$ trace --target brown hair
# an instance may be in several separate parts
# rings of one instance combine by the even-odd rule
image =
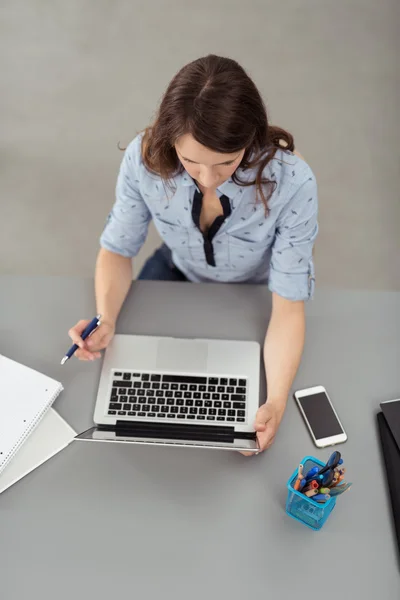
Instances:
[[[281,128],[269,125],[265,105],[255,84],[240,65],[234,60],[209,54],[186,65],[174,76],[163,97],[154,123],[145,129],[142,144],[142,155],[144,164],[148,170],[160,176],[171,187],[171,178],[184,171],[175,149],[174,144],[179,137],[187,133],[191,134],[197,142],[216,152],[225,153],[234,153],[246,147],[244,155],[239,167],[243,169],[258,167],[254,181],[241,181],[235,172],[232,177],[234,182],[243,186],[256,185],[256,200],[261,199],[268,213],[267,203],[277,184],[273,181],[262,177],[265,166],[273,159],[277,149],[294,151],[294,141],[292,135]],[[267,197],[263,190],[264,184],[267,188]]]

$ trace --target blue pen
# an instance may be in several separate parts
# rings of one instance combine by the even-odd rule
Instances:
[[[306,481],[312,480],[318,472],[319,471],[319,467],[317,465],[309,470],[305,476]]]
[[[100,314],[93,318],[87,326],[83,331],[81,335],[82,340],[84,340],[90,336],[99,326],[101,323],[101,316]],[[71,358],[79,347],[77,344],[74,344],[68,351],[61,361],[61,365],[64,365],[67,361],[67,360]]]

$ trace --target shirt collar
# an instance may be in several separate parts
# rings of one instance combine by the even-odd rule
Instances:
[[[222,183],[217,189],[220,194],[226,195],[229,199],[233,199],[242,187],[233,182],[234,181],[230,178]],[[193,179],[189,175],[188,173],[184,172],[180,174],[181,180],[182,185],[186,187],[192,186],[197,187]],[[239,179],[243,181],[248,181],[254,174],[248,170],[244,171],[245,170],[239,168],[237,172]]]

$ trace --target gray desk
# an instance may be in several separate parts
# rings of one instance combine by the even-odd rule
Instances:
[[[313,532],[284,515],[285,481],[301,458],[310,453],[325,459],[330,452],[314,448],[292,399],[274,446],[264,454],[248,459],[233,453],[77,442],[0,496],[0,595],[3,600],[44,600],[132,598],[182,600],[267,598],[308,600],[314,593],[329,600],[338,598],[400,598],[400,577],[374,416],[380,401],[400,396],[400,293],[321,292],[307,307],[308,319],[307,346],[295,387],[324,384],[330,392],[350,438],[342,448],[353,489],[340,500],[322,532]],[[95,314],[91,281],[68,278],[34,278],[4,277],[0,279],[0,352],[61,380],[66,389],[54,406],[80,432],[91,425],[100,364],[84,364],[73,360],[62,369],[58,364],[68,345],[66,330],[79,318]],[[267,290],[261,287],[152,283],[135,283],[118,323],[118,332],[127,333],[217,337],[262,340],[267,326],[270,302]],[[329,582],[334,579],[335,564],[341,584],[329,589]],[[296,583],[305,578],[312,582],[313,591]]]

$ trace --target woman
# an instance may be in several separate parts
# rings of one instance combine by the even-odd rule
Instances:
[[[272,443],[283,415],[288,395],[301,358],[305,329],[304,301],[312,296],[314,283],[312,251],[317,232],[317,191],[314,175],[302,158],[295,154],[293,137],[282,129],[269,125],[264,104],[255,85],[238,63],[230,59],[211,55],[192,62],[181,69],[169,84],[154,122],[127,147],[121,166],[116,189],[116,201],[101,237],[101,247],[97,261],[95,280],[97,311],[103,315],[103,325],[84,343],[79,336],[88,321],[80,321],[68,334],[81,347],[76,354],[81,360],[95,360],[112,339],[117,318],[132,281],[132,257],[136,256],[145,240],[150,220],[154,223],[164,243],[145,264],[138,279],[183,280],[198,282],[242,282],[268,284],[273,296],[273,307],[264,347],[268,397],[257,413],[255,426],[261,450],[265,449]]]

